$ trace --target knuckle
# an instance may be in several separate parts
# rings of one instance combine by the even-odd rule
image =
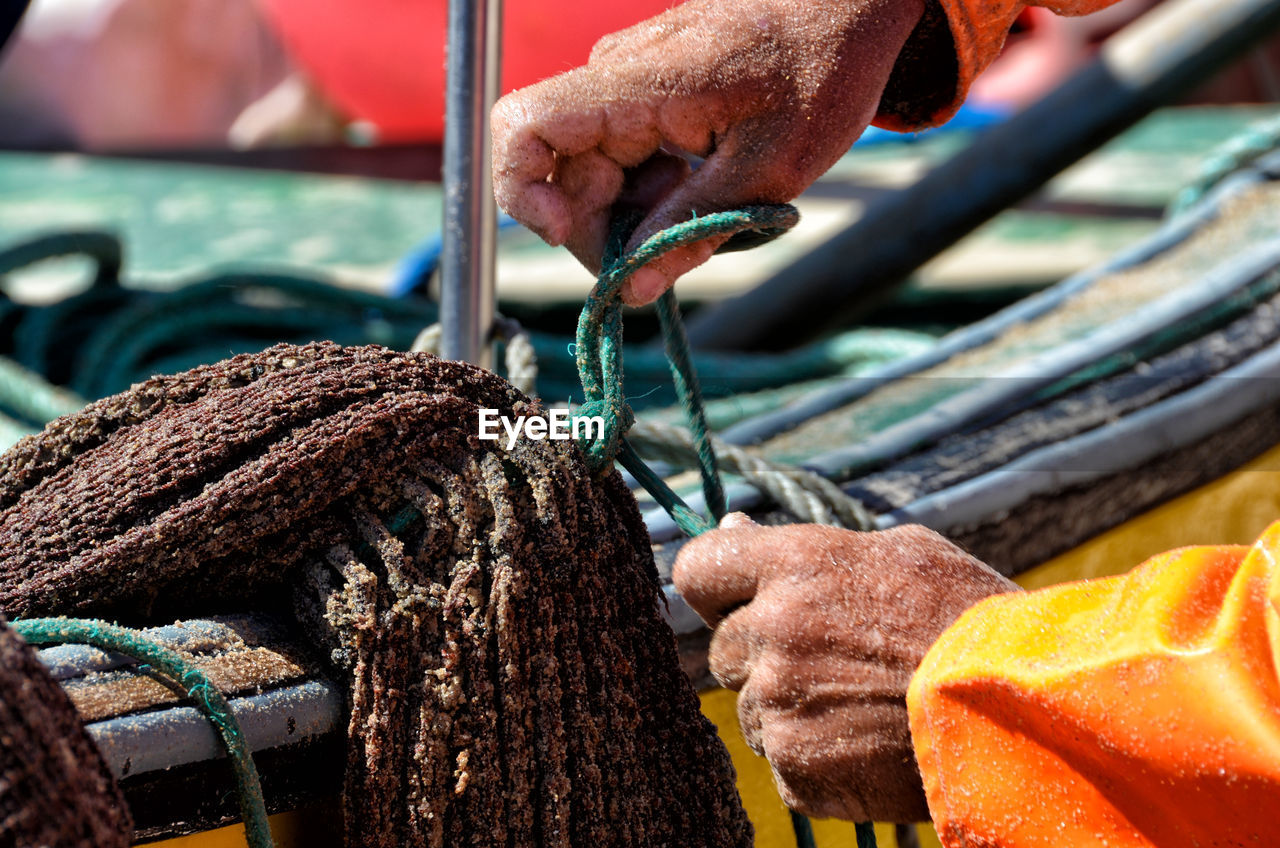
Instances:
[[[524,111],[522,102],[523,98],[521,91],[515,91],[499,99],[494,105],[490,112],[491,130],[495,138],[509,136],[521,123],[520,118]]]
[[[761,713],[757,701],[752,695],[749,689],[744,689],[737,699],[737,711],[740,729],[744,739],[752,751],[758,755],[765,756]]]
[[[605,56],[610,53],[614,52],[620,43],[620,34],[616,33],[611,33],[603,36],[592,47],[588,60],[588,64],[597,63],[604,60]]]
[[[727,665],[722,658],[711,657],[709,661],[709,672],[718,685],[725,689],[739,693],[745,686],[750,677],[749,670],[740,667]]]
[[[779,671],[775,663],[766,661],[762,661],[756,665],[750,679],[754,701],[762,708],[770,708],[781,703],[788,703],[793,700],[794,694],[785,675]]]
[[[683,545],[677,554],[672,571],[672,580],[680,594],[693,604],[693,596],[697,596],[702,585],[703,573],[716,562],[723,545],[714,531],[693,539]]]
[[[920,524],[904,524],[882,531],[886,534],[911,540],[937,542],[944,542],[951,545],[946,539],[935,531]]]
[[[762,740],[766,753],[772,766],[779,775],[794,785],[801,782],[810,775],[815,759],[812,753],[811,741],[795,722],[779,717],[773,719],[765,718],[762,722]]]

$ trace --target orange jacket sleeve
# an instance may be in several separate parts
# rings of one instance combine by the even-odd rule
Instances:
[[[934,645],[912,681],[908,697],[911,730],[931,812],[945,847],[1024,848],[1031,846],[1143,846],[1280,845],[1280,567],[1280,523],[1276,523],[1252,546],[1190,548],[1159,555],[1126,575],[989,598],[964,614]]]
[[[1118,0],[926,0],[927,10],[924,19],[905,47],[886,92],[874,124],[887,129],[907,131],[938,125],[949,119],[963,102],[974,79],[999,56],[1015,19],[1027,6],[1040,6],[1061,15],[1075,16],[1088,14],[1111,5]],[[954,51],[954,59],[937,55],[949,50]]]

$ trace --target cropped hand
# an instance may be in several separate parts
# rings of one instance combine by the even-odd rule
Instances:
[[[923,13],[925,0],[689,0],[665,13],[599,41],[587,65],[507,95],[493,110],[493,173],[498,205],[554,246],[565,245],[593,274],[599,272],[614,204],[638,208],[646,214],[628,245],[632,248],[653,233],[693,216],[749,204],[787,202],[809,186],[849,148],[874,116],[897,55]],[[634,306],[653,301],[681,275],[705,261],[724,240],[709,240],[673,251],[636,272],[623,288],[623,299]],[[696,172],[681,153],[705,158]]]
[[[785,803],[806,814],[860,821],[911,822],[929,817],[910,738],[905,697],[911,678],[933,642],[965,610],[988,595],[1017,590],[1016,586],[933,531],[914,525],[869,534],[811,525],[759,527],[740,515],[730,515],[719,528],[686,544],[676,560],[673,579],[682,596],[715,631],[710,648],[710,669],[721,685],[739,692],[738,711],[743,734],[752,749],[768,758]]]

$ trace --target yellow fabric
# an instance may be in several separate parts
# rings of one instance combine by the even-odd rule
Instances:
[[[1280,844],[1280,818],[1273,814],[1280,795],[1280,693],[1275,650],[1280,646],[1280,526],[1277,522],[1253,545],[1188,548],[1157,556],[1126,575],[991,598],[968,611],[934,645],[912,681],[908,699],[912,733],[934,821],[945,846],[1162,846]]]

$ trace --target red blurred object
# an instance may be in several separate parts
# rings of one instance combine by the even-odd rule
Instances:
[[[443,132],[447,1],[443,0],[259,0],[294,58],[309,76],[347,115],[376,124],[384,141],[439,141]],[[626,3],[602,3],[597,0],[506,0],[504,7],[503,91],[510,91],[585,63],[594,43],[605,34],[622,29],[678,4],[673,0],[632,0]]]

